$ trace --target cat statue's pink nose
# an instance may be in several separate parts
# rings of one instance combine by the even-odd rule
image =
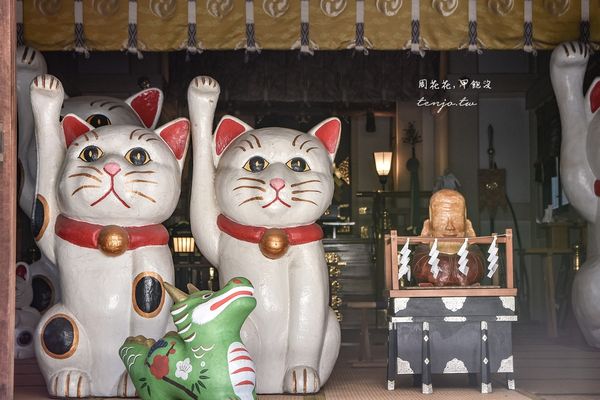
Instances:
[[[283,179],[279,178],[275,178],[270,180],[270,186],[276,190],[277,191],[281,190],[285,185],[285,181]]]
[[[111,162],[109,163],[107,163],[103,168],[108,174],[112,176],[116,175],[120,170],[121,172],[121,168],[117,163]]]

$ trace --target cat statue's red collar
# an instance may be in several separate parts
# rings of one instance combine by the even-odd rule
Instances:
[[[323,239],[323,232],[320,226],[316,223],[308,225],[282,228],[271,228],[250,226],[240,224],[231,220],[221,213],[217,220],[217,225],[221,231],[239,240],[258,244],[262,254],[266,257],[272,259],[277,259],[283,256],[291,245],[305,244]]]
[[[109,225],[105,226],[74,220],[63,215],[59,215],[56,220],[55,231],[60,238],[81,247],[92,248],[97,248],[105,254],[111,256],[117,256],[122,254],[128,250],[133,250],[145,246],[164,245],[168,244],[169,237],[168,232],[164,226],[159,224],[136,227],[122,227],[114,225]]]

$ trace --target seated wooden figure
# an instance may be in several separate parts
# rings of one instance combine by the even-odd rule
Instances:
[[[484,257],[477,245],[471,245],[467,247],[467,264],[463,271],[459,270],[459,262],[460,256],[458,252],[464,241],[459,239],[455,242],[438,242],[437,246],[439,262],[437,266],[437,273],[429,262],[430,246],[420,245],[415,249],[411,264],[412,274],[419,286],[465,286],[478,284],[484,275]],[[429,217],[425,222],[420,236],[439,238],[463,238],[476,236],[471,223],[467,218],[465,199],[458,191],[443,189],[433,194],[430,200]]]

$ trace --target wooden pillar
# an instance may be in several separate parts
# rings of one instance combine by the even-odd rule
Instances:
[[[0,399],[13,399],[14,373],[14,330],[15,308],[15,274],[16,252],[16,121],[15,66],[16,27],[15,22],[15,0],[0,0],[0,67],[0,181],[2,185],[0,192],[0,333],[1,339],[0,344]]]

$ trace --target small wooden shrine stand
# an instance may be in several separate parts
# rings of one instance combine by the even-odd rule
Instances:
[[[398,246],[403,246],[408,238],[411,244],[429,244],[435,238],[419,237],[398,237],[395,230],[385,237],[386,292],[389,298],[388,320],[389,324],[387,390],[394,390],[396,376],[404,374],[421,375],[423,393],[433,393],[431,374],[479,373],[481,377],[481,393],[491,393],[491,373],[506,373],[508,389],[515,389],[512,346],[512,323],[518,320],[515,311],[516,290],[513,283],[513,261],[512,230],[507,229],[504,235],[497,235],[497,245],[505,244],[506,286],[437,287],[400,287],[398,277]],[[494,236],[469,238],[469,244],[491,245]],[[438,241],[449,240],[438,237]]]

